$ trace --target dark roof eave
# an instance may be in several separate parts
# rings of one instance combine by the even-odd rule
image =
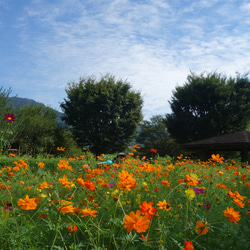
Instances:
[[[250,150],[250,143],[243,143],[239,144],[192,144],[188,145],[186,144],[182,144],[182,147],[189,149],[201,149],[208,148],[225,149],[234,149],[239,150],[244,149],[246,148]]]

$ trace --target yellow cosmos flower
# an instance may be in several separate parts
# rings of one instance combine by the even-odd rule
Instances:
[[[186,190],[185,193],[188,200],[191,201],[194,197],[195,199],[195,193],[193,189],[191,188],[190,188]]]

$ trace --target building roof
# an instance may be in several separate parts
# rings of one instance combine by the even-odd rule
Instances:
[[[210,138],[207,139],[190,142],[191,143],[182,144],[183,147],[191,149],[195,149],[210,148],[214,149],[233,150],[239,150],[243,148],[246,148],[250,150],[250,132],[246,131],[240,131],[233,133],[229,134]]]

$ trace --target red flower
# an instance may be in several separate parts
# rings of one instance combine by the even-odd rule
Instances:
[[[71,223],[67,228],[68,231],[71,232],[76,232],[78,230],[77,226]]]
[[[157,153],[157,149],[154,149],[152,148],[148,151],[155,153],[156,154]]]
[[[10,122],[13,122],[14,121],[16,117],[15,118],[14,114],[13,114],[7,113],[9,114],[5,114],[5,119]]]
[[[186,241],[185,239],[185,247],[184,245],[183,250],[194,250],[194,248],[192,242],[193,241]]]

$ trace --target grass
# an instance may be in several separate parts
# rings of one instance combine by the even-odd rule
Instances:
[[[192,242],[194,249],[246,249],[250,244],[249,234],[250,230],[249,218],[250,200],[249,194],[250,182],[249,165],[244,166],[233,161],[226,162],[215,158],[207,162],[193,161],[187,157],[180,156],[178,160],[160,158],[151,162],[142,162],[135,155],[130,154],[123,164],[97,168],[95,159],[83,157],[74,158],[36,159],[25,157],[4,157],[0,158],[1,169],[0,174],[0,204],[1,208],[0,231],[0,249],[128,249],[192,249],[185,247],[185,242]],[[131,231],[124,227],[126,221],[137,211],[141,211],[137,218],[150,222],[147,227],[144,223],[130,221]],[[239,211],[239,221],[232,222],[222,213],[228,208],[234,208],[234,219]],[[205,226],[200,229],[196,227],[199,220]],[[167,205],[165,210],[158,205],[165,201]],[[27,206],[27,211],[20,204],[25,201]],[[234,196],[238,192],[241,204]],[[27,194],[29,199],[25,200]]]

